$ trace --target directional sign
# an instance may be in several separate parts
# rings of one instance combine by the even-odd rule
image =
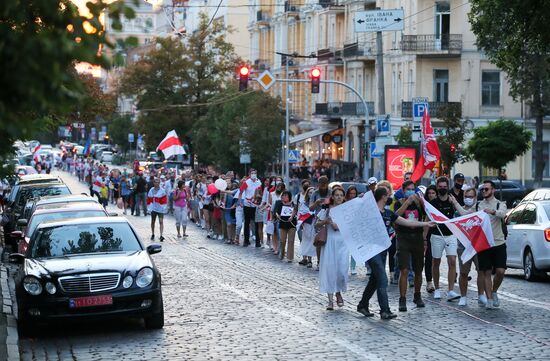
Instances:
[[[301,155],[299,150],[289,150],[288,155],[288,162],[291,163],[297,163],[301,161]]]
[[[266,69],[263,73],[258,76],[257,80],[260,85],[266,90],[270,88],[276,81],[276,78],[267,70]]]
[[[404,13],[403,9],[383,9],[385,10],[362,11],[354,13],[354,26],[355,32],[368,32],[391,31],[400,31],[404,30]]]

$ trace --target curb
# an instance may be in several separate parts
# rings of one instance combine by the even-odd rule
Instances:
[[[7,320],[6,329],[6,340],[5,340],[7,352],[7,360],[10,361],[20,360],[19,341],[16,318],[14,317],[13,310],[13,303],[11,298],[9,285],[10,281],[8,275],[8,270],[4,265],[0,265],[0,287],[2,295],[2,312],[5,316]]]

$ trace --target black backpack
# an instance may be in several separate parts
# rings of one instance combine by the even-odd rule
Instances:
[[[507,239],[508,233],[507,227],[505,223],[504,219],[501,219],[501,228],[504,235],[505,240]],[[476,213],[479,209],[479,203],[476,203]],[[500,200],[497,204],[496,209],[497,210],[498,210],[500,205]]]

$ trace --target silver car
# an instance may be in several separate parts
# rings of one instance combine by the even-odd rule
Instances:
[[[507,244],[507,266],[511,268],[522,268],[526,280],[532,281],[550,271],[550,201],[542,201],[532,202],[523,203],[516,207],[507,217],[506,222],[508,231]]]

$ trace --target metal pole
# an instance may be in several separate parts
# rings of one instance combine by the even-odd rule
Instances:
[[[382,32],[377,32],[377,50],[376,63],[377,79],[378,99],[377,97],[378,103],[378,114],[382,115],[386,113],[385,110],[385,95],[384,80],[383,57],[383,53]]]
[[[288,189],[290,189],[289,176],[289,159],[288,155],[289,151],[289,81],[286,84],[286,103],[285,101],[286,106],[285,129],[285,135],[284,160],[284,171],[285,183]],[[289,76],[288,75],[288,64],[289,56],[286,57],[285,70],[286,72],[285,77]]]

